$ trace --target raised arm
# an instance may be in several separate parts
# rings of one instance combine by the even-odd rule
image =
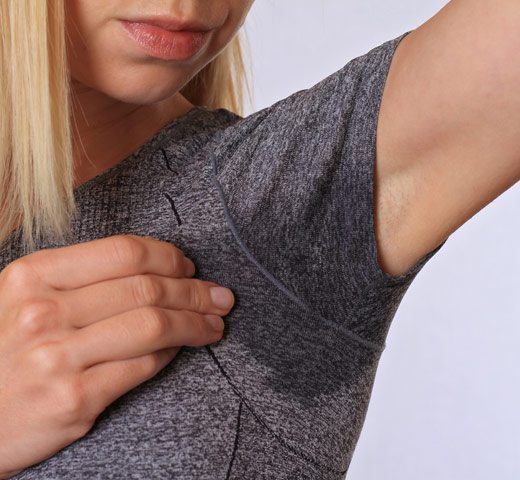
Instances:
[[[490,202],[520,180],[520,2],[516,0],[453,0],[433,17],[406,36],[398,46],[391,65],[382,99],[378,123],[375,201],[376,233],[381,268],[392,274],[401,274]]]

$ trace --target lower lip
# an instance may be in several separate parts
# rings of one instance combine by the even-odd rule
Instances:
[[[186,60],[197,54],[207,43],[211,30],[207,31],[170,31],[147,23],[137,22],[122,21],[122,24],[128,34],[142,49],[152,56],[166,60]]]

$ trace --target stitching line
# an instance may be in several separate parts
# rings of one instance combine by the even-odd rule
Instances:
[[[240,427],[242,410],[243,402],[244,401],[240,400],[237,417],[236,432],[233,450],[231,458],[226,477],[226,480],[229,480],[232,470],[232,468],[238,448],[239,443]]]
[[[260,271],[271,283],[302,309],[308,313],[312,313],[320,322],[340,331],[345,334],[348,338],[369,349],[380,352],[385,348],[374,342],[367,340],[338,324],[323,317],[315,312],[303,302],[268,271],[264,268],[248,249],[237,232],[234,222],[230,214],[222,187],[217,178],[217,168],[215,156],[212,154],[213,174],[213,182],[218,192],[227,222],[230,229],[240,247],[246,256]]]
[[[163,192],[170,204],[173,212],[177,221],[179,227],[182,223],[180,216],[175,206],[174,200],[172,198],[168,193],[164,192]],[[167,155],[164,148],[159,148],[162,153],[166,168],[176,175],[179,173],[172,169]]]
[[[304,452],[293,447],[282,437],[271,429],[263,419],[253,408],[248,401],[236,386],[227,372],[221,364],[210,346],[205,346],[206,350],[221,373],[223,375],[234,392],[240,399],[242,403],[246,406],[257,422],[261,424],[268,433],[287,450],[296,456],[305,461],[312,464],[320,469],[335,473],[344,474],[348,471],[346,470],[342,471],[329,467],[328,465],[322,464]]]
[[[168,193],[164,192],[163,192],[166,197],[169,201],[174,214],[178,224],[180,226],[182,223],[180,216],[175,206],[175,204],[172,198]]]
[[[175,174],[179,174],[174,170],[172,169],[170,164],[169,159],[164,149],[165,148],[160,148],[161,152],[162,152],[165,163],[166,168],[171,171]]]

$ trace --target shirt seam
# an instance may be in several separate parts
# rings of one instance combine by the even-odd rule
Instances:
[[[245,255],[256,267],[269,282],[280,291],[297,306],[306,313],[310,313],[318,319],[322,323],[339,331],[352,341],[368,349],[379,353],[384,350],[384,346],[366,339],[340,324],[329,319],[321,315],[305,303],[293,292],[288,288],[261,264],[248,248],[236,229],[235,223],[229,210],[223,188],[218,179],[217,162],[214,154],[211,157],[213,172],[213,182],[218,194],[224,213],[228,227],[233,235],[239,247]]]

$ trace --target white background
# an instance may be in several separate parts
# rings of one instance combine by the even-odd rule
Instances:
[[[452,235],[444,246],[426,265],[409,288],[396,314],[380,364],[365,424],[347,476],[348,480],[443,480],[516,480],[520,478],[520,253],[520,184],[517,184],[479,212]],[[448,3],[438,0],[256,0],[244,27],[250,40],[254,102],[248,113],[260,109],[301,89],[309,87],[340,68],[353,58],[380,44],[420,25]]]

